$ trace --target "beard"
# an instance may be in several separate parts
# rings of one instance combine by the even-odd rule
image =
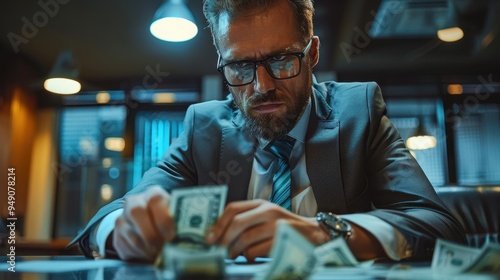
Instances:
[[[307,105],[312,91],[312,75],[308,73],[305,87],[297,91],[293,91],[288,94],[282,94],[278,96],[275,90],[263,94],[259,93],[254,93],[247,101],[244,105],[237,93],[232,93],[234,98],[234,103],[241,112],[245,120],[244,129],[249,132],[252,136],[270,141],[278,139],[283,139],[293,128],[299,120]],[[252,114],[250,110],[253,106],[267,102],[276,102],[278,101],[284,103],[286,110],[284,113]]]

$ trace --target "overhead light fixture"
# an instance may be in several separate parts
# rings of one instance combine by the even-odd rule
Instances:
[[[449,84],[447,88],[448,93],[451,95],[459,95],[463,93],[463,86],[460,84]]]
[[[168,0],[162,4],[156,12],[153,18],[153,22],[150,26],[150,32],[157,38],[161,40],[173,42],[180,42],[189,40],[196,36],[198,29],[195,23],[194,17],[183,1],[184,0]]]
[[[153,97],[153,102],[156,103],[175,103],[175,94],[173,93],[155,93]]]
[[[419,123],[417,127],[416,132],[413,136],[409,137],[406,141],[406,146],[411,150],[423,150],[432,148],[436,147],[437,143],[437,140],[435,136],[433,136],[427,132],[423,119],[424,118],[419,118]]]
[[[101,187],[101,197],[104,201],[108,201],[112,198],[113,194],[113,187],[111,185],[107,184],[103,184]]]
[[[437,35],[440,40],[446,42],[454,42],[458,41],[464,37],[464,33],[462,29],[459,27],[451,27],[449,28],[441,29],[437,31]]]
[[[105,104],[109,102],[110,100],[110,94],[108,92],[102,91],[103,92],[98,92],[95,97],[96,98],[96,102],[100,104]]]
[[[121,152],[124,150],[125,146],[125,141],[123,138],[119,137],[109,137],[105,139],[104,144],[105,148],[108,150],[112,151]]]
[[[102,167],[107,168],[111,167],[112,163],[112,159],[110,158],[103,158],[102,161]]]
[[[458,11],[456,5],[453,5],[451,0],[448,0],[449,4],[449,9],[448,14],[445,21],[443,25],[438,28],[436,33],[439,40],[449,43],[454,42],[461,40],[464,36],[464,31],[459,26],[459,22]]]
[[[73,94],[78,93],[81,89],[81,84],[76,80],[78,76],[78,69],[76,68],[71,50],[64,50],[59,56],[53,68],[49,74],[48,78],[44,81],[44,87],[47,91],[52,92],[58,94]]]

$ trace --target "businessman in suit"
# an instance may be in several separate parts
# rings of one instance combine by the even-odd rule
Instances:
[[[116,257],[128,260],[153,260],[164,242],[171,241],[175,235],[172,217],[168,210],[171,189],[201,185],[228,184],[227,205],[222,215],[207,237],[207,242],[227,246],[232,257],[243,255],[250,259],[268,254],[273,243],[276,226],[280,222],[287,222],[317,246],[335,237],[343,237],[358,259],[388,258],[394,260],[431,257],[436,237],[465,243],[464,230],[442,204],[422,170],[406,148],[397,131],[385,115],[386,109],[380,90],[375,83],[317,83],[311,71],[319,59],[320,39],[313,35],[312,16],[314,11],[311,0],[278,0],[274,1],[252,0],[205,0],[204,9],[219,57],[218,67],[231,93],[226,100],[206,102],[190,106],[185,116],[185,131],[170,147],[158,165],[145,173],[140,183],[122,198],[103,207],[75,239],[88,257]],[[289,146],[285,160],[271,150],[280,143],[281,147]],[[341,231],[331,227],[331,221],[343,227]],[[287,179],[276,179],[277,174],[289,174]]]

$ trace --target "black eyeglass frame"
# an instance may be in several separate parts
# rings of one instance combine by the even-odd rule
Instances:
[[[302,64],[302,60],[306,55],[309,51],[312,45],[312,38],[305,48],[300,52],[296,52],[279,54],[273,55],[262,60],[255,61],[251,60],[247,60],[235,61],[227,63],[216,68],[222,75],[226,84],[233,87],[245,86],[254,82],[256,78],[256,70],[259,65],[263,65],[266,70],[273,79],[279,80],[283,80],[293,78],[298,76],[301,72]],[[298,57],[299,63],[299,67],[298,72],[294,75],[287,77],[283,78],[279,78],[275,76],[269,68],[268,64],[266,62],[271,59],[277,56],[282,56],[285,55],[293,55]],[[252,63],[254,67],[253,68],[253,76],[252,80],[246,83],[240,84],[231,84],[226,77],[224,73],[224,68],[228,65],[235,64],[237,63]],[[220,65],[221,57],[219,54],[218,63],[216,64]]]

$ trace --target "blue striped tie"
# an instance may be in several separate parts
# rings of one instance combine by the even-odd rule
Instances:
[[[295,141],[293,138],[287,137],[283,140],[277,140],[272,143],[268,146],[268,150],[275,155],[278,159],[278,167],[273,177],[273,187],[271,196],[270,201],[275,204],[279,205],[288,210],[291,211],[291,194],[290,190],[291,180],[291,173],[289,165],[289,157]]]

